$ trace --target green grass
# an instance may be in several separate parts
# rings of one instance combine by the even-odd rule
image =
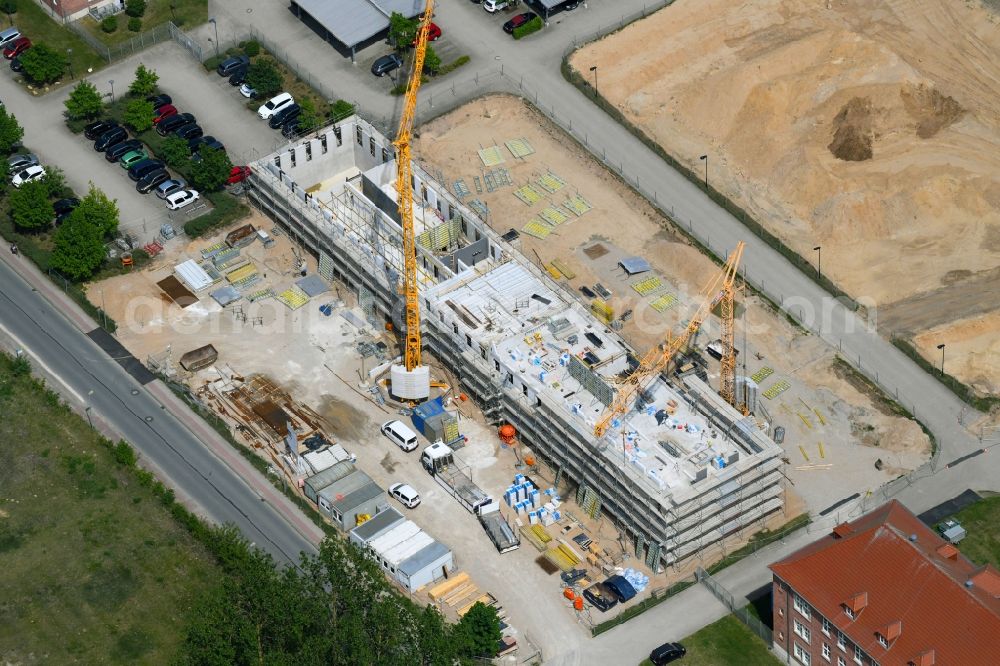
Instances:
[[[79,35],[52,18],[32,0],[18,0],[18,10],[12,17],[15,26],[34,43],[45,43],[57,51],[65,53],[67,49],[72,49],[72,53],[68,55],[72,72],[77,80],[86,75],[88,68],[99,69],[107,64]],[[53,85],[65,84],[72,81],[68,71],[61,81]],[[6,19],[4,15],[0,14],[0,19]],[[3,27],[7,27],[5,21]]]
[[[963,509],[952,517],[960,522],[967,532],[967,536],[959,544],[960,551],[977,565],[989,564],[1000,569],[1000,496],[994,496],[985,498]]]
[[[0,573],[0,637],[5,660],[14,663],[168,663],[178,652],[184,622],[197,593],[216,582],[219,573],[211,555],[174,518],[149,475],[130,469],[121,450],[114,450],[79,417],[70,412],[51,391],[22,372],[8,355],[0,355],[0,450],[0,551],[4,563]]]
[[[177,26],[188,30],[207,21],[208,17],[207,0],[147,0],[146,10],[141,19],[143,33],[172,20]],[[139,34],[128,30],[127,24],[130,17],[126,14],[118,14],[118,29],[112,33],[103,32],[98,23],[87,15],[80,23],[92,36],[109,46],[115,46],[126,42]],[[171,3],[175,8],[171,12]]]
[[[781,663],[772,654],[765,643],[748,629],[733,616],[729,615],[680,641],[685,647],[688,653],[677,663],[686,666],[773,666]],[[647,659],[642,662],[641,666],[650,666],[651,662]]]

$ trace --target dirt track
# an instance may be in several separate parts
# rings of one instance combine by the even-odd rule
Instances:
[[[1000,264],[1000,33],[998,17],[975,3],[935,0],[833,0],[824,3],[802,0],[762,0],[737,4],[719,0],[679,0],[673,5],[575,53],[570,62],[601,67],[600,93],[681,161],[701,173],[700,154],[709,154],[709,180],[807,258],[815,256],[812,247],[823,246],[823,270],[852,295],[881,306],[917,297],[921,312],[903,307],[908,330],[917,331],[989,309],[988,300],[969,299],[969,311],[956,306],[956,280],[971,285]]]

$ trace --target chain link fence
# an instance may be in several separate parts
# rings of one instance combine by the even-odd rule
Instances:
[[[772,630],[749,610],[750,602],[746,597],[737,597],[716,580],[707,572],[699,567],[695,573],[695,578],[707,588],[718,599],[729,609],[731,613],[770,647],[772,643]]]
[[[66,24],[72,30],[93,48],[96,53],[110,64],[123,60],[159,43],[166,41],[172,37],[175,31],[184,34],[171,22],[161,24],[147,31],[138,33],[127,41],[114,45],[108,45],[103,42],[84,27],[81,21],[74,21]]]

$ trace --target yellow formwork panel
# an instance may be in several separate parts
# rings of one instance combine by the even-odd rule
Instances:
[[[530,207],[542,199],[541,194],[530,185],[525,185],[514,191],[514,196]]]
[[[544,240],[552,232],[553,228],[552,226],[539,220],[538,218],[532,218],[529,222],[522,227],[522,232],[534,237]]]
[[[559,208],[550,206],[541,211],[540,216],[555,227],[569,219],[569,216]]]
[[[672,294],[663,294],[651,302],[650,305],[656,312],[663,312],[673,307],[678,301],[676,297]]]
[[[502,163],[505,161],[503,155],[498,146],[492,146],[478,150],[478,154],[485,167],[492,167]]]
[[[652,276],[633,283],[631,286],[636,292],[643,296],[648,295],[660,288],[663,283],[657,276]]]

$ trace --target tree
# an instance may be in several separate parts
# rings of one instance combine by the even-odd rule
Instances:
[[[124,123],[133,129],[137,132],[141,132],[147,130],[152,127],[155,114],[153,103],[140,98],[129,100],[124,110],[123,119]]]
[[[16,226],[25,230],[35,231],[47,228],[52,224],[55,214],[49,196],[49,192],[44,182],[38,181],[31,181],[12,191],[9,197],[11,216]]]
[[[187,165],[191,156],[191,151],[187,141],[175,136],[171,136],[164,141],[160,150],[160,155],[169,166],[177,168],[183,165]]]
[[[134,95],[144,97],[153,94],[157,89],[159,78],[155,70],[147,69],[141,62],[135,70],[135,77],[129,88],[129,92]]]
[[[202,159],[192,164],[191,169],[191,175],[192,185],[200,191],[205,192],[217,191],[222,188],[228,178],[233,165],[225,151],[203,146],[199,152]]]
[[[106,33],[112,33],[116,31],[118,26],[118,20],[116,15],[110,15],[103,18],[100,25],[102,30]]]
[[[98,91],[95,85],[87,80],[81,80],[73,89],[70,94],[64,102],[69,119],[88,118],[94,118],[102,111],[104,106],[103,97]]]
[[[477,601],[472,607],[461,619],[456,626],[454,639],[460,646],[460,650],[466,657],[478,657],[491,658],[495,656],[502,636],[499,619],[495,608]]]
[[[37,43],[23,53],[19,57],[26,75],[33,81],[37,83],[50,83],[60,78],[66,69],[68,62],[66,56],[63,52],[50,47],[44,43]]]
[[[320,121],[320,117],[316,110],[314,101],[310,97],[305,97],[299,101],[301,111],[298,120],[300,133],[313,129],[319,125]]]
[[[73,211],[70,216],[81,220],[90,226],[98,230],[100,237],[111,236],[117,231],[119,220],[119,211],[116,200],[111,199],[102,191],[97,188],[91,182],[87,195],[83,197],[79,204]]]
[[[60,168],[53,166],[47,166],[45,169],[45,175],[39,182],[43,183],[50,197],[59,197],[64,196],[67,190],[65,173]]]
[[[249,65],[245,80],[248,85],[257,92],[258,96],[271,97],[281,89],[282,85],[282,76],[271,59],[261,59]]]
[[[73,280],[81,280],[90,276],[105,260],[105,250],[101,230],[92,224],[80,213],[78,207],[54,233],[54,245],[51,257],[51,266]]]
[[[341,120],[355,113],[355,106],[349,102],[339,98],[332,106],[331,112],[334,120]]]
[[[426,48],[425,58],[423,67],[424,72],[435,74],[441,69],[441,60],[429,43]]]
[[[137,18],[143,16],[146,9],[146,0],[126,0],[125,7],[126,5],[125,12],[129,16]]]
[[[389,39],[391,44],[399,51],[411,46],[416,37],[420,22],[416,19],[410,19],[394,11],[390,16]]]
[[[7,111],[6,107],[0,105],[0,151],[5,155],[11,153],[14,148],[19,145],[24,133],[23,129],[19,124],[15,116]]]

